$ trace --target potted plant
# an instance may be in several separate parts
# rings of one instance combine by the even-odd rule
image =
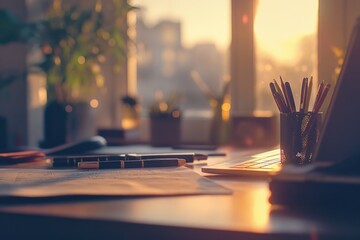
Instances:
[[[123,129],[128,130],[134,129],[138,128],[139,124],[139,117],[140,108],[139,103],[137,97],[127,95],[121,98],[121,99],[123,114],[122,121],[121,125]]]
[[[66,142],[69,119],[69,115],[75,115],[76,109],[83,112],[89,106],[89,102],[97,96],[99,91],[104,85],[105,78],[102,71],[102,67],[108,58],[115,59],[116,64],[114,67],[115,71],[119,71],[125,57],[127,38],[124,30],[126,26],[126,14],[134,8],[121,0],[115,0],[111,2],[115,18],[110,20],[105,18],[101,1],[96,1],[95,5],[88,9],[81,8],[76,5],[66,5],[59,0],[53,2],[44,19],[31,23],[20,23],[16,21],[19,30],[16,34],[10,31],[5,41],[21,40],[39,48],[43,57],[41,61],[33,66],[46,74],[47,84],[47,97],[48,101],[45,111],[45,137],[43,147],[52,147]],[[78,126],[85,125],[82,121]],[[9,25],[5,28],[13,29]],[[1,29],[5,27],[0,24]],[[89,120],[85,116],[84,120]]]
[[[174,146],[180,144],[181,132],[181,112],[178,106],[179,100],[179,96],[175,94],[171,94],[167,97],[164,97],[163,93],[160,91],[155,94],[156,100],[149,106],[150,128],[150,141],[153,146]]]

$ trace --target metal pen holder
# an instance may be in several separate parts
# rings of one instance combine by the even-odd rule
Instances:
[[[319,138],[321,124],[322,114],[320,113],[306,112],[308,113],[296,112],[292,112],[288,113],[280,113],[280,138],[281,160],[282,164],[289,164],[303,165],[312,162],[314,151]]]

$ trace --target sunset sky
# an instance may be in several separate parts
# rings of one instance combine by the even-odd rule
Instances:
[[[272,55],[279,60],[286,62],[297,57],[298,53],[297,46],[299,38],[307,34],[315,33],[317,28],[317,21],[318,1],[312,0],[259,0],[255,22],[255,33],[257,41],[257,48]],[[143,7],[145,12],[145,18],[150,24],[154,24],[160,20],[166,18],[182,22],[182,35],[183,43],[186,47],[190,47],[197,42],[215,42],[220,49],[225,49],[229,46],[231,36],[230,19],[231,15],[230,6],[231,0],[133,0],[133,4]]]
[[[297,58],[298,52],[297,46],[302,36],[316,33],[317,29],[317,21],[318,1],[312,0],[260,0],[257,10],[257,14],[254,28],[257,41],[257,45],[261,50],[270,54],[275,58],[283,62],[287,62]]]
[[[145,19],[149,21],[151,24],[155,24],[159,19],[170,19],[182,22],[182,32],[183,42],[186,47],[190,47],[197,42],[215,42],[218,47],[223,48],[228,48],[230,41],[230,1],[222,0],[140,0],[133,0],[133,5],[142,6],[145,10]]]

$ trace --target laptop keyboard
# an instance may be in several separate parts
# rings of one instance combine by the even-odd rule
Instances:
[[[277,149],[278,150],[274,150],[257,154],[250,156],[250,159],[236,164],[231,167],[232,168],[245,169],[257,170],[256,169],[273,171],[274,170],[280,170],[281,166],[279,150]]]

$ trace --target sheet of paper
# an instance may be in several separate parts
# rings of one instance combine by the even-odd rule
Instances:
[[[124,170],[118,169],[112,170],[89,170],[67,169],[62,170],[54,169],[0,169],[0,197],[43,197],[66,196],[72,195],[77,196],[130,196],[185,195],[208,194],[230,194],[231,191],[215,183],[185,167],[167,168],[128,169]]]

